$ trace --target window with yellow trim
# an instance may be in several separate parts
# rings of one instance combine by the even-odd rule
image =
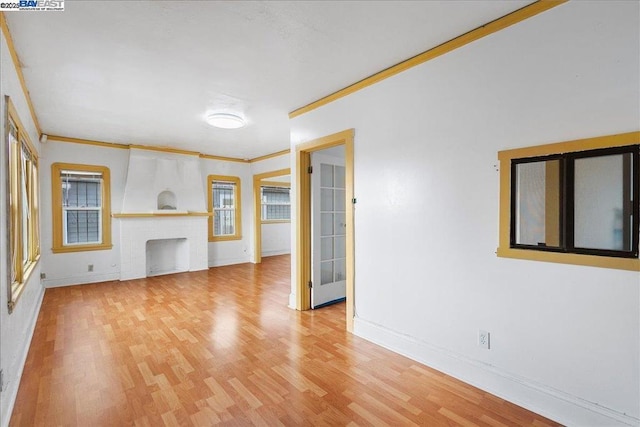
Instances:
[[[626,134],[594,138],[500,152],[501,190],[500,239],[499,256],[634,270],[640,269],[638,258],[640,182],[640,131]]]
[[[236,240],[241,239],[241,215],[240,178],[233,176],[210,175],[208,178],[208,211],[213,214],[209,219],[209,240],[213,241]]]
[[[262,222],[281,222],[290,221],[290,214],[291,210],[290,201],[290,189],[291,188],[279,185],[262,185],[260,189],[261,203],[261,218]]]
[[[54,163],[52,167],[52,178],[53,222],[54,226],[53,241],[53,252],[72,252],[111,249],[110,200],[110,173],[108,167],[76,164]]]
[[[9,187],[7,192],[9,211],[9,247],[10,273],[8,306],[11,313],[40,255],[39,222],[39,208],[38,199],[39,195],[38,160],[37,153],[30,141],[10,100],[7,97],[7,134]]]

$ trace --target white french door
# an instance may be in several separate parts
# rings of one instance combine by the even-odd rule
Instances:
[[[321,152],[311,153],[312,172],[311,177],[312,271],[311,307],[315,308],[344,300],[346,296],[346,216],[345,211],[346,203],[344,158],[323,155]]]

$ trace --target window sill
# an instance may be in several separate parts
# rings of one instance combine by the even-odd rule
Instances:
[[[633,271],[640,271],[640,260],[633,258],[622,258],[590,255],[550,252],[499,247],[496,252],[498,257],[547,262],[576,265],[615,269]]]
[[[40,255],[38,255],[35,260],[36,261],[31,262],[24,272],[22,282],[18,283],[16,282],[11,284],[11,293],[12,299],[8,303],[9,314],[12,313],[23,291],[38,263],[40,259]]]
[[[235,240],[241,240],[243,236],[237,236],[233,235],[235,236],[209,236],[209,242],[232,241]]]
[[[105,250],[109,250],[113,248],[113,244],[97,244],[95,245],[82,245],[72,246],[56,247],[52,248],[52,253],[66,253],[79,252],[90,251]]]
[[[261,220],[261,224],[272,224],[285,223],[289,223],[292,221],[290,220]]]

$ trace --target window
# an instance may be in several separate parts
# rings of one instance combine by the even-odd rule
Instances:
[[[261,186],[261,218],[263,222],[286,221],[290,221],[291,212],[290,203],[290,188],[278,185],[272,186]]]
[[[639,223],[640,149],[640,132],[501,152],[501,244],[497,254],[501,256],[636,270],[640,269],[638,258]]]
[[[240,180],[238,177],[228,176],[210,175],[208,178],[209,211],[213,214],[209,221],[209,240],[213,241],[236,240],[241,239],[241,227]]]
[[[7,122],[7,133],[9,188],[7,193],[9,210],[10,271],[9,296],[8,306],[11,313],[40,255],[39,224],[39,210],[38,199],[39,195],[38,160],[37,153],[30,141],[9,98],[6,98],[8,115]]]
[[[54,225],[53,252],[68,252],[111,249],[110,206],[110,175],[108,167],[98,166],[56,163],[52,165],[53,221]]]

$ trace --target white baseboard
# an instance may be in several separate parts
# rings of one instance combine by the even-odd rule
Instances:
[[[1,392],[6,396],[9,396],[9,401],[6,413],[2,414],[1,425],[4,427],[9,425],[10,418],[12,414],[24,369],[28,353],[35,329],[36,323],[39,315],[45,292],[43,287],[37,302],[36,307],[32,314],[27,332],[27,338],[22,342],[22,346],[19,365],[17,368],[17,374],[15,381],[8,382],[3,386],[8,387]]]
[[[283,250],[263,251],[261,256],[264,257],[276,256],[281,255],[288,255],[292,252],[288,249],[285,249]]]
[[[295,310],[296,308],[296,294],[294,293],[290,293],[289,296],[289,302],[288,307]]]
[[[86,275],[51,279],[42,279],[42,282],[45,288],[51,288],[86,284],[103,282],[116,280],[120,280],[120,273],[110,273],[106,274]]]
[[[565,425],[582,426],[640,426],[640,420],[584,400],[580,398],[501,370],[497,368],[421,341],[408,335],[404,335],[359,318],[354,318],[354,334],[377,344],[495,395],[501,398]]]

